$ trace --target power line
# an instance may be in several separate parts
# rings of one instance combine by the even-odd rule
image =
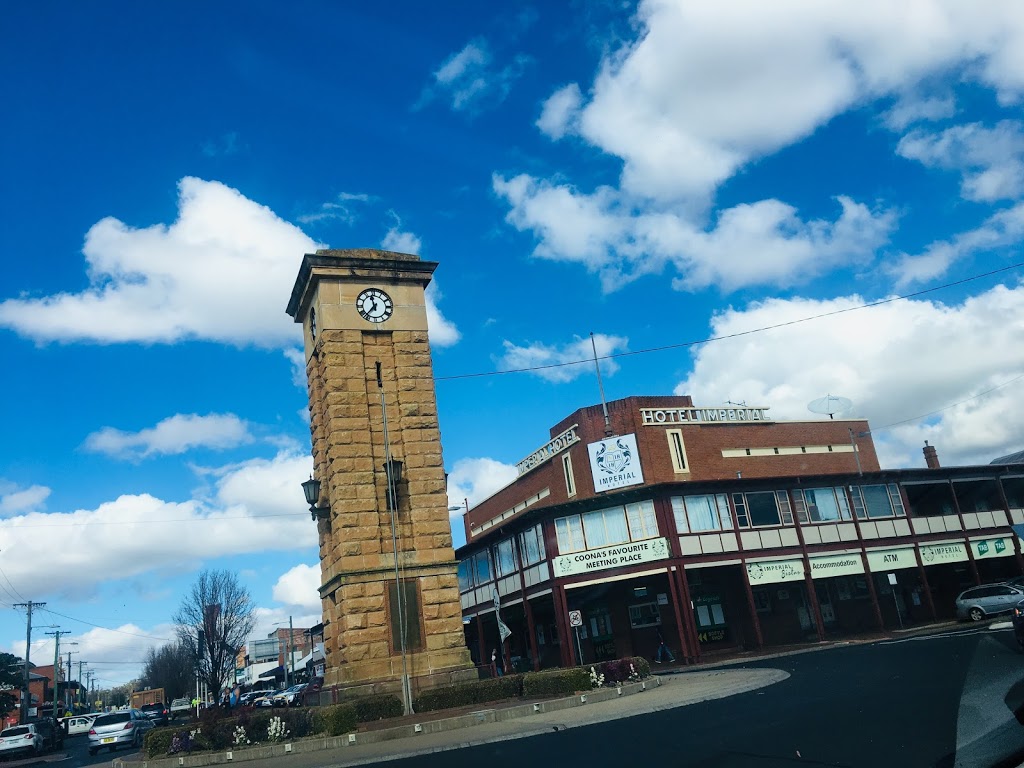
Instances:
[[[926,418],[979,398],[1024,378],[1024,374],[1021,374],[1011,379],[972,396],[921,415],[905,419],[872,429],[872,432],[880,431],[911,422]]]
[[[714,342],[732,339],[847,313],[875,307],[899,301],[907,300],[1023,267],[1024,261],[1000,268],[915,292],[890,297],[872,302],[830,311],[734,333],[631,351],[613,353],[598,357],[599,360],[604,360],[697,346]],[[591,363],[593,357],[585,359],[495,371],[452,375],[435,377],[435,381],[447,381],[495,376],[518,373],[525,373]]]
[[[13,593],[5,588],[4,591],[14,600],[19,600],[28,602],[25,597],[19,592],[0,566],[0,573],[10,586]],[[4,586],[1,583],[0,587]]]
[[[90,626],[108,631],[139,638],[157,640],[163,642],[171,642],[171,639],[129,632],[104,626],[73,617],[49,609],[43,608],[47,613]]]

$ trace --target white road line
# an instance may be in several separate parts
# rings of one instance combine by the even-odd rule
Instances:
[[[1009,629],[1013,627],[1012,621],[1003,621],[989,625],[988,629],[993,631],[1000,630]]]

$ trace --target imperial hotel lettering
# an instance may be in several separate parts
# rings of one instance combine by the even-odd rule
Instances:
[[[650,408],[640,408],[641,421],[645,425],[681,424],[692,423],[749,422],[770,421],[766,413],[768,408],[750,407],[716,408],[683,407],[662,409]]]

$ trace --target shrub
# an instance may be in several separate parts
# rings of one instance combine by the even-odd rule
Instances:
[[[327,722],[325,716],[325,712],[324,708],[308,708],[310,723],[310,734],[322,734],[327,732]]]
[[[404,712],[404,705],[399,698],[391,694],[382,694],[353,700],[352,704],[356,711],[358,722],[367,722],[403,716]]]
[[[604,675],[606,685],[616,685],[635,679],[641,679],[650,676],[650,668],[648,662],[641,657],[627,657],[620,659],[603,662],[593,665],[598,674]]]
[[[414,699],[414,707],[417,712],[424,712],[466,706],[522,696],[524,675],[508,675],[502,677],[487,679],[457,685],[428,689]]]
[[[355,730],[358,722],[355,708],[350,704],[339,704],[323,708],[322,712],[326,733],[330,736],[340,736]]]
[[[148,758],[153,758],[166,756],[170,750],[172,738],[176,732],[180,732],[179,728],[166,727],[164,728],[155,728],[150,730],[145,734],[143,744],[144,751]]]
[[[539,696],[570,695],[579,691],[585,691],[591,689],[590,673],[589,668],[560,669],[525,674],[523,681],[523,695],[530,697]]]

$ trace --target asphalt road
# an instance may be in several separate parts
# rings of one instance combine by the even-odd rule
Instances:
[[[532,737],[405,759],[388,763],[403,768],[443,765],[447,768],[529,766],[543,760],[544,765],[603,766],[689,766],[712,768],[796,766],[973,766],[1017,765],[1024,760],[1024,730],[1005,701],[1008,695],[1015,706],[1024,706],[1024,656],[1015,647],[1011,630],[982,628],[931,636],[835,648],[748,665],[784,669],[791,678],[763,689],[721,700]]]

